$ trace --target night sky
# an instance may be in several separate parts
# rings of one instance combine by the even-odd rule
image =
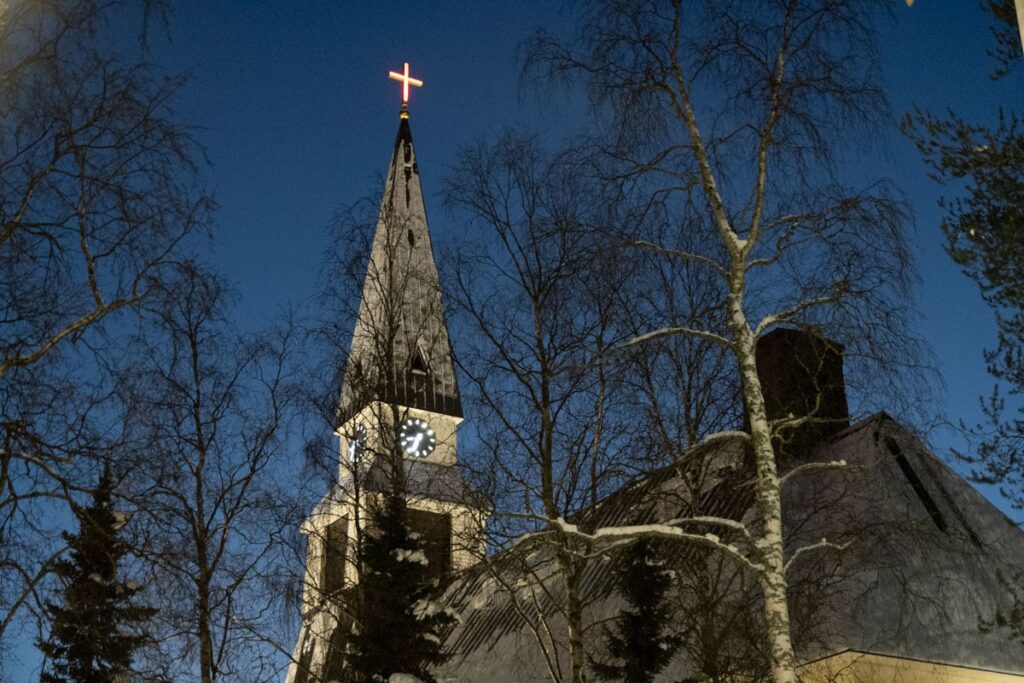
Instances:
[[[413,75],[426,82],[411,94],[411,121],[433,238],[439,253],[458,245],[460,227],[442,207],[438,192],[457,151],[511,124],[539,129],[553,145],[587,124],[587,115],[578,95],[544,96],[520,90],[514,54],[517,43],[540,24],[561,32],[571,27],[572,3],[552,1],[522,2],[181,2],[177,3],[167,32],[153,33],[150,57],[165,69],[189,76],[178,101],[181,118],[196,125],[210,162],[204,174],[219,203],[213,252],[206,259],[226,274],[241,295],[240,324],[254,328],[315,295],[320,264],[328,244],[327,226],[338,207],[374,192],[388,161],[399,119],[400,85],[386,76],[410,61]],[[895,129],[895,123],[863,165],[876,176],[892,178],[910,201],[915,214],[914,240],[920,276],[918,333],[931,340],[946,387],[943,403],[950,419],[978,420],[978,396],[991,390],[981,351],[994,345],[995,325],[974,284],[960,273],[942,249],[937,200],[942,190],[930,180],[915,148]],[[916,104],[940,112],[948,106],[979,123],[993,121],[999,105],[1020,110],[1024,100],[1024,73],[995,83],[988,79],[989,21],[976,0],[919,0],[912,9],[892,0],[896,20],[881,36],[887,89],[897,118]],[[941,451],[954,441],[950,432],[934,432],[932,441]]]
[[[539,25],[562,31],[571,28],[572,3],[391,2],[297,3],[196,2],[177,5],[166,41],[156,40],[154,57],[167,68],[190,76],[179,103],[183,118],[198,125],[212,165],[206,174],[219,202],[213,263],[226,273],[242,296],[242,321],[259,326],[283,308],[314,296],[319,266],[328,243],[325,227],[338,207],[373,193],[386,167],[398,122],[401,85],[386,76],[407,61],[426,86],[412,89],[411,120],[435,244],[439,252],[458,246],[459,227],[440,204],[439,187],[458,150],[512,124],[542,131],[553,146],[588,123],[579,95],[543,96],[519,88],[514,52],[518,41]],[[994,320],[971,281],[962,276],[943,251],[937,202],[941,189],[930,180],[916,150],[894,127],[887,136],[860,162],[866,177],[891,177],[910,200],[916,219],[913,235],[921,278],[918,296],[919,334],[931,339],[946,387],[945,406],[951,420],[978,420],[978,396],[990,390],[981,350],[994,344]],[[995,83],[988,79],[989,21],[977,2],[924,0],[911,8],[893,0],[896,21],[881,36],[887,88],[896,118],[917,105],[939,111],[950,106],[971,119],[991,122],[999,105],[1018,108],[1024,99],[1024,73]],[[938,432],[932,436],[938,446],[948,445],[952,435]]]
[[[508,125],[539,130],[553,146],[587,125],[587,113],[577,92],[560,97],[521,89],[515,58],[516,43],[540,25],[560,32],[572,29],[572,2],[505,3],[501,2],[317,2],[295,3],[179,2],[166,37],[155,35],[153,58],[168,69],[189,76],[179,101],[182,118],[197,125],[211,164],[205,173],[220,205],[212,263],[225,273],[241,294],[240,323],[259,327],[286,308],[314,297],[324,250],[329,247],[326,227],[338,208],[378,191],[397,129],[402,86],[386,76],[407,61],[425,86],[413,89],[409,109],[435,250],[457,248],[461,226],[443,209],[438,192],[459,148],[481,141]],[[858,162],[865,180],[890,177],[905,194],[916,216],[912,234],[920,276],[916,302],[920,315],[917,333],[931,340],[945,387],[942,403],[951,422],[979,420],[978,397],[991,389],[981,353],[995,342],[994,318],[975,287],[943,252],[937,201],[943,190],[931,180],[914,146],[897,131],[894,120],[889,133]],[[881,36],[886,84],[895,120],[916,105],[939,112],[948,107],[975,121],[993,121],[999,106],[1019,109],[1024,100],[1024,72],[994,83],[988,77],[989,19],[976,2],[923,0],[911,8],[893,0],[895,18]],[[954,433],[938,430],[930,436],[940,449],[956,441]]]

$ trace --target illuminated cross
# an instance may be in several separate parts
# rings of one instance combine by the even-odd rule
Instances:
[[[424,81],[410,77],[409,72],[409,63],[404,63],[404,73],[398,73],[394,71],[389,71],[389,78],[395,80],[401,81],[403,85],[402,96],[403,94],[403,110],[405,109],[409,98],[409,88],[410,84],[418,87],[422,87]]]

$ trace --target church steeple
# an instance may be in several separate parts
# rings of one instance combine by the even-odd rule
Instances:
[[[461,406],[408,115],[408,86],[423,83],[410,77],[407,63],[403,74],[389,74],[403,83],[403,109],[387,175],[342,387],[336,433],[339,438],[339,479],[300,528],[308,538],[306,575],[303,590],[303,623],[286,679],[287,683],[301,683],[338,678],[345,664],[337,646],[353,631],[351,612],[343,605],[361,576],[360,540],[367,531],[368,512],[387,494],[394,494],[398,485],[407,500],[408,526],[418,535],[429,578],[438,579],[472,565],[486,552],[484,525],[487,503],[466,484],[457,467],[457,428],[463,417]]]
[[[452,353],[440,295],[439,280],[432,247],[409,120],[405,115],[400,120],[381,204],[343,386],[339,416],[343,422],[374,400],[455,417],[462,417],[462,409],[456,382]]]

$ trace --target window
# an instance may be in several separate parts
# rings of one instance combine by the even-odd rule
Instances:
[[[415,374],[420,374],[424,375],[429,374],[429,367],[426,360],[426,356],[421,345],[418,341],[413,349],[411,358],[410,359],[410,370]]]
[[[321,574],[321,590],[324,595],[329,595],[343,588],[346,565],[346,560],[348,521],[346,517],[342,517],[331,523],[326,530],[324,540],[324,552],[322,557]]]
[[[427,570],[428,579],[442,579],[451,572],[451,524],[450,515],[414,509],[409,508],[408,513],[409,525],[410,529],[419,534],[421,546],[428,561]]]

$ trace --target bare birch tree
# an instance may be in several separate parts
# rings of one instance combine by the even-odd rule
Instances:
[[[611,304],[615,295],[601,302],[587,294],[588,278],[607,266],[595,246],[595,233],[586,226],[586,193],[567,165],[547,160],[534,139],[509,135],[495,144],[464,152],[447,189],[447,203],[464,214],[484,236],[477,245],[462,244],[453,271],[455,316],[471,341],[460,356],[476,411],[475,424],[483,451],[475,459],[477,467],[492,471],[497,494],[494,530],[499,545],[506,546],[525,531],[554,528],[554,523],[592,504],[612,483],[608,458],[611,444],[624,442],[615,417],[606,410],[620,384],[615,368],[594,364],[601,350],[619,342],[603,304]],[[530,583],[525,609],[532,614],[537,641],[552,681],[583,681],[585,676],[584,609],[580,589],[586,549],[572,539],[554,533],[532,553],[524,547],[523,556],[544,554],[549,560],[539,564],[526,560],[516,565]],[[553,571],[564,599],[553,596],[549,579]],[[502,581],[502,569],[494,569],[494,580]],[[513,597],[521,585],[507,586]],[[555,606],[555,614],[545,614],[545,606]],[[568,651],[567,669],[560,652]],[[591,277],[588,284],[597,287],[598,277]],[[548,622],[557,615],[561,627]]]
[[[39,588],[60,551],[57,509],[98,472],[82,456],[112,446],[104,424],[95,424],[110,390],[104,365],[112,356],[104,333],[141,303],[189,234],[205,226],[212,201],[196,183],[195,146],[171,109],[179,81],[162,78],[138,58],[128,58],[110,45],[108,21],[124,8],[119,2],[58,0],[4,2],[0,8],[0,302],[0,521],[0,639],[23,610],[39,607]]]
[[[285,328],[257,337],[233,333],[227,314],[230,296],[217,276],[190,263],[180,264],[177,277],[146,303],[146,316],[121,381],[134,456],[127,474],[124,496],[131,503],[133,548],[146,567],[146,598],[160,610],[154,624],[154,638],[159,649],[150,660],[154,670],[168,676],[193,675],[205,683],[226,680],[277,680],[281,674],[264,646],[277,613],[276,562],[286,519],[281,511],[274,461],[283,456],[288,403],[290,332]]]
[[[787,592],[786,570],[809,551],[836,549],[829,541],[786,552],[780,488],[805,467],[829,466],[821,463],[806,464],[781,475],[773,441],[816,419],[814,412],[769,423],[755,356],[756,339],[780,324],[823,330],[847,345],[847,355],[889,365],[914,343],[903,336],[909,263],[902,232],[906,214],[894,192],[880,180],[845,183],[838,164],[843,152],[877,132],[887,110],[879,85],[873,21],[885,3],[782,0],[756,3],[615,0],[587,5],[576,40],[563,41],[541,31],[524,45],[527,74],[550,80],[580,78],[607,125],[594,144],[605,174],[666,207],[677,229],[710,236],[701,251],[636,240],[636,245],[677,263],[699,264],[723,289],[724,328],[668,324],[635,336],[625,346],[631,349],[668,336],[687,335],[716,344],[733,355],[750,427],[717,436],[743,443],[753,451],[756,518],[748,523],[719,517],[697,517],[645,528],[604,528],[587,533],[566,523],[560,531],[586,540],[610,542],[639,534],[687,540],[729,555],[759,579],[774,681],[788,683],[796,681]]]
[[[458,328],[468,340],[459,359],[468,382],[479,445],[471,464],[485,472],[495,507],[491,543],[500,548],[516,547],[488,561],[491,578],[533,633],[550,680],[579,682],[587,679],[591,601],[601,598],[585,584],[596,560],[609,551],[587,538],[599,525],[603,500],[625,484],[673,462],[690,434],[699,439],[711,425],[737,427],[736,410],[727,382],[715,383],[711,376],[724,355],[701,339],[687,348],[668,339],[644,355],[617,352],[636,331],[650,326],[655,305],[678,297],[687,301],[676,308],[679,315],[698,313],[708,292],[697,280],[687,284],[644,254],[623,254],[619,232],[621,222],[649,219],[622,201],[618,189],[587,172],[573,151],[550,157],[531,136],[507,133],[494,143],[464,152],[447,186],[447,200],[480,239],[464,241],[453,261],[451,278]],[[568,532],[567,519],[574,520],[580,533]]]

